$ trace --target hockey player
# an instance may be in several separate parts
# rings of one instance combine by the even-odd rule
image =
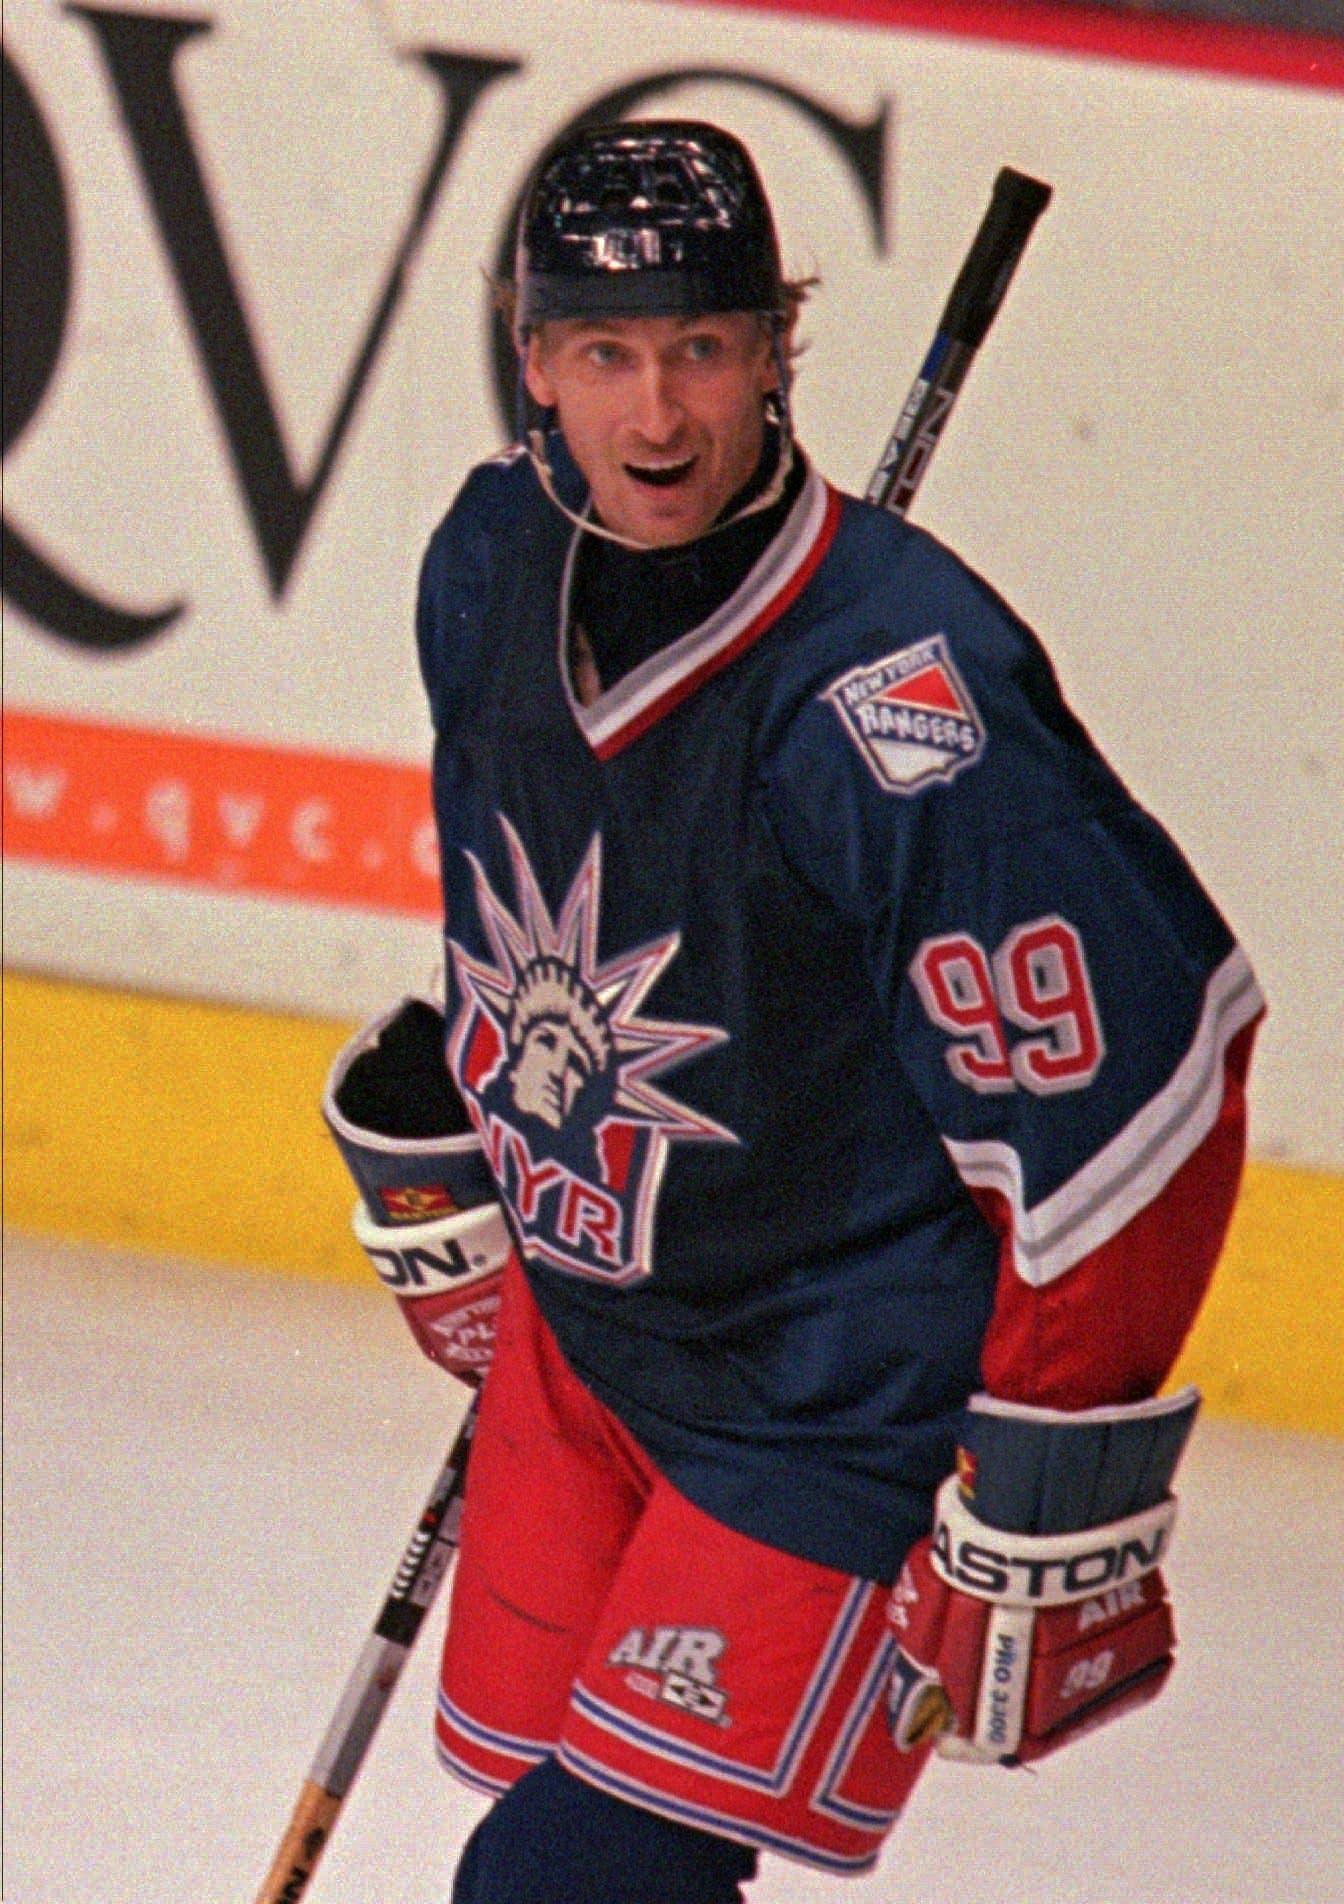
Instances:
[[[1040,643],[990,588],[928,534],[833,489],[793,439],[788,389],[799,288],[784,281],[768,200],[743,146],[711,125],[659,120],[582,130],[542,163],[521,215],[513,319],[528,426],[523,443],[472,473],[429,546],[421,578],[418,642],[436,736],[434,786],[446,909],[447,1009],[412,1000],[360,1035],[337,1066],[327,1110],[364,1190],[358,1225],[429,1354],[484,1385],[443,1664],[436,1737],[444,1763],[497,1800],[467,1844],[454,1904],[728,1904],[769,1851],[840,1874],[870,1867],[931,1749],[1008,1764],[1036,1757],[1151,1696],[1169,1670],[1174,1638],[1161,1567],[1173,1513],[1170,1482],[1196,1398],[1158,1395],[1196,1312],[1226,1232],[1244,1152],[1244,1079],[1261,1001],[1246,959],[1168,836],[1131,798],[1064,703]]]

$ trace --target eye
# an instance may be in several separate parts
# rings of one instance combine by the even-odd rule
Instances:
[[[716,333],[707,332],[693,334],[684,340],[684,350],[689,360],[694,363],[710,363],[722,353],[722,341]]]
[[[622,346],[614,340],[600,338],[591,340],[586,347],[585,356],[588,362],[595,367],[603,369],[614,367],[622,361],[625,353]]]

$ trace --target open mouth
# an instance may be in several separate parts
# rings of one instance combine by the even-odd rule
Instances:
[[[670,488],[683,481],[691,472],[696,459],[692,456],[673,464],[663,465],[639,465],[628,463],[623,465],[627,475],[636,481],[653,488]]]

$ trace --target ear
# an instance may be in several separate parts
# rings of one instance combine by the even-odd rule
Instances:
[[[523,363],[523,377],[529,395],[543,408],[554,407],[556,400],[554,387],[545,369],[539,334],[534,330],[529,336],[525,348]]]
[[[779,361],[781,357],[786,366],[790,361],[797,318],[797,313],[791,313],[780,330],[778,351],[776,350],[773,333],[767,330],[765,334],[761,361],[760,386],[763,395],[767,395],[779,388]]]

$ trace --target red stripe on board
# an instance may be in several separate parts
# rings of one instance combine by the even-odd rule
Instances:
[[[1030,0],[900,0],[680,0],[683,4],[723,6],[846,22],[879,29],[902,30],[1030,47],[1070,54],[1213,73],[1329,90],[1344,90],[1344,39],[1226,22],[1120,14],[1093,7],[1069,7]]]
[[[135,728],[11,709],[4,712],[3,851],[10,858],[110,875],[159,879],[210,889],[435,918],[440,908],[436,839],[427,769],[402,763],[270,746],[220,737]]]

